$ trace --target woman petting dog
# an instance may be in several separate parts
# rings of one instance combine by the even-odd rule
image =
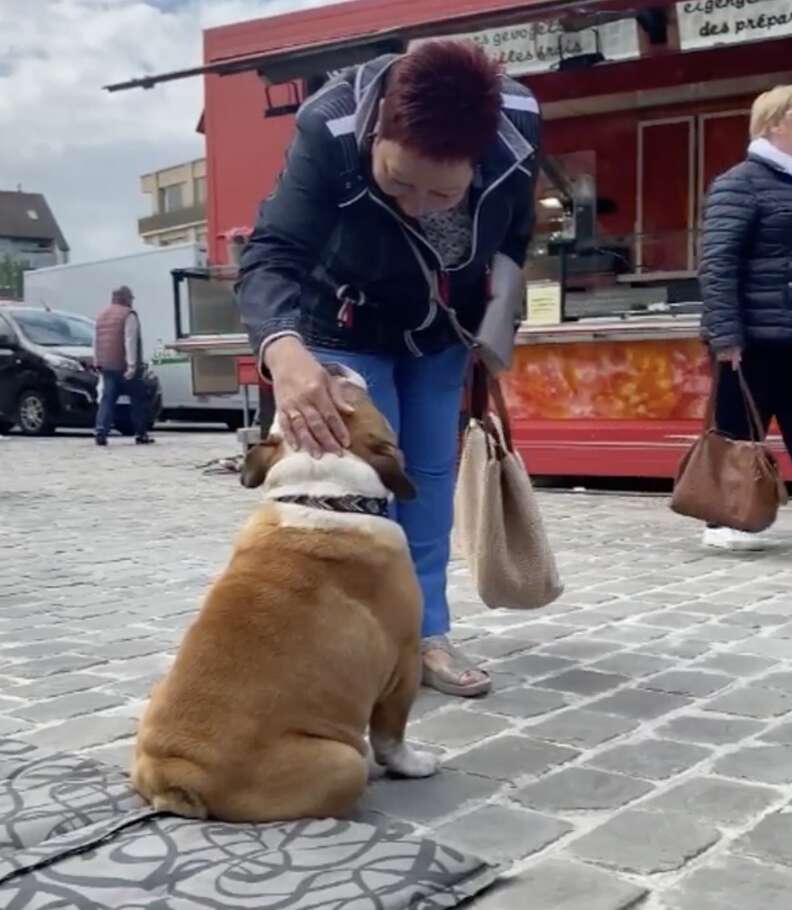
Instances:
[[[489,303],[514,285],[524,262],[532,228],[539,128],[538,106],[527,88],[504,76],[479,47],[460,42],[428,41],[406,54],[381,57],[335,76],[301,106],[296,122],[296,132],[275,190],[261,205],[255,228],[241,258],[238,292],[241,313],[264,376],[272,381],[279,425],[289,443],[315,456],[341,453],[351,442],[342,414],[350,413],[336,380],[321,364],[339,361],[365,377],[373,400],[395,431],[419,496],[393,507],[407,538],[423,597],[422,654],[424,684],[454,696],[478,696],[490,691],[491,679],[451,644],[446,584],[461,396],[470,351],[463,341],[475,335]]]

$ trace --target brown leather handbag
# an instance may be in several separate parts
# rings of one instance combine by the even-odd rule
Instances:
[[[749,440],[737,440],[719,431],[715,423],[715,405],[721,366],[715,372],[706,411],[704,432],[684,456],[678,469],[670,507],[674,512],[712,524],[749,532],[762,532],[775,522],[779,506],[786,504],[788,495],[775,458],[765,444],[764,428],[754,401],[741,369],[737,371],[751,436]]]

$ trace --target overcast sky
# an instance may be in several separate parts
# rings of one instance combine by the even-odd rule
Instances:
[[[328,0],[0,0],[0,188],[44,192],[72,249],[72,261],[83,261],[138,250],[137,217],[150,213],[138,181],[141,174],[203,155],[203,141],[195,129],[202,107],[202,80],[188,79],[147,91],[137,90],[109,95],[100,86],[127,78],[201,64],[201,28],[322,4]]]

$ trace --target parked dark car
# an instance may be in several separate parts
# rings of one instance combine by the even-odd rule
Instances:
[[[16,424],[25,435],[48,435],[58,427],[91,428],[95,422],[100,377],[93,364],[93,321],[84,317],[59,311],[12,305],[0,305],[0,432],[7,432]],[[154,423],[162,408],[161,388],[156,376],[146,368],[143,377],[149,400],[150,425]],[[133,434],[128,398],[122,397],[117,405],[114,422],[117,430],[126,436]]]

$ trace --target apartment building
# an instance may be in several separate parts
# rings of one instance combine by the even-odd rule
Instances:
[[[145,242],[153,245],[164,246],[187,242],[205,243],[207,230],[206,219],[206,159],[197,159],[192,161],[162,169],[142,176],[141,181],[142,192],[150,197],[151,214],[138,220],[138,234]]]
[[[11,191],[0,191],[0,259],[7,259],[24,264],[26,268],[38,268],[68,262],[69,247],[44,196],[39,193],[24,192],[19,189]]]
[[[13,191],[0,191],[0,300],[15,300],[23,298],[23,273],[27,270],[62,264],[69,260],[69,246],[43,194],[24,192],[20,187]]]

